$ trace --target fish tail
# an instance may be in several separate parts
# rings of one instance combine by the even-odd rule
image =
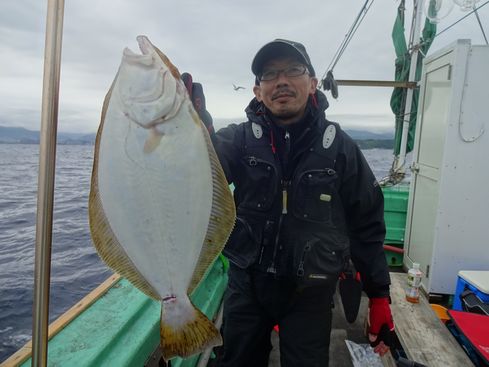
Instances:
[[[200,353],[209,348],[222,344],[222,338],[219,332],[211,321],[199,310],[190,301],[186,296],[187,299],[181,302],[175,298],[168,301],[163,301],[162,307],[160,328],[161,344],[163,358],[167,361],[175,356],[186,357]]]

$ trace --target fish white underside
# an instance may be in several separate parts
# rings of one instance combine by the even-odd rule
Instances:
[[[185,294],[200,254],[207,229],[212,205],[212,175],[205,138],[201,127],[193,119],[189,111],[190,101],[186,100],[175,117],[158,126],[158,130],[164,134],[157,148],[150,153],[144,153],[143,147],[151,131],[141,127],[126,117],[117,94],[116,83],[107,111],[100,143],[98,177],[99,190],[103,208],[110,225],[119,242],[140,273],[162,298],[170,295]]]

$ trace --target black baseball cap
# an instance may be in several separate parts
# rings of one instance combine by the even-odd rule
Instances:
[[[288,56],[297,57],[298,60],[307,66],[310,75],[315,77],[315,72],[305,48],[304,45],[298,42],[282,39],[275,39],[275,40],[264,45],[257,53],[253,59],[251,69],[254,75],[257,77],[261,74],[264,64],[272,59],[277,57]]]

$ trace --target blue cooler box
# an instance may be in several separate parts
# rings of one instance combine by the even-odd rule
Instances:
[[[464,290],[468,289],[472,291],[481,301],[485,303],[489,303],[489,271],[459,271],[458,275],[456,288],[453,305],[453,309],[461,311],[463,310],[461,301],[460,296]]]

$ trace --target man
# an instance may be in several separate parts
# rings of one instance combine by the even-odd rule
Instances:
[[[213,143],[229,182],[234,184],[234,194],[237,210],[237,222],[223,252],[230,259],[229,282],[224,298],[223,351],[218,366],[267,366],[271,348],[270,333],[275,324],[279,324],[281,367],[314,366],[327,367],[331,327],[332,299],[339,276],[351,259],[362,278],[363,288],[370,299],[370,339],[374,342],[383,323],[394,329],[389,306],[389,273],[383,250],[385,231],[383,216],[383,196],[375,178],[357,145],[343,132],[338,124],[327,120],[324,112],[329,105],[323,93],[316,89],[318,81],[304,45],[292,41],[277,39],[262,47],[253,60],[251,68],[255,77],[254,98],[246,109],[248,121],[237,125],[231,125],[214,133],[210,116],[206,112],[200,85],[192,83],[189,74],[181,76],[197,101],[196,107],[210,131]],[[375,349],[382,354],[388,348],[381,342]]]

